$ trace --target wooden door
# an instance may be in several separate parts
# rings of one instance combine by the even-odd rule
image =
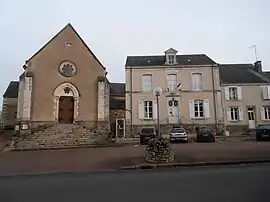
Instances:
[[[73,124],[74,116],[74,99],[73,97],[65,96],[61,96],[59,100],[59,113],[58,120],[59,124]]]

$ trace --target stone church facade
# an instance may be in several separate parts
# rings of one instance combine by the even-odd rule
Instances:
[[[80,145],[100,142],[105,140],[110,135],[110,104],[110,83],[106,77],[107,73],[105,68],[74,29],[71,24],[68,24],[35,54],[29,59],[25,63],[23,67],[24,71],[20,77],[18,90],[16,120],[16,128],[17,135],[14,141],[14,146],[18,148],[34,148],[55,147]]]

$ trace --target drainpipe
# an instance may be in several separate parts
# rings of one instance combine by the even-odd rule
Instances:
[[[212,80],[212,84],[213,96],[214,108],[214,112],[215,126],[215,130],[217,134],[218,130],[217,132],[218,127],[217,118],[217,114],[216,99],[216,92],[215,85],[214,70],[214,65],[213,63],[211,68]]]
[[[132,108],[133,104],[132,99],[133,87],[132,89],[133,82],[132,69],[132,65],[130,68],[130,134],[132,137],[133,125],[133,121],[132,112],[133,106]]]

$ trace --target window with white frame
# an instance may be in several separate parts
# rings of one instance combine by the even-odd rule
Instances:
[[[203,85],[202,77],[202,73],[192,73],[192,90],[199,91],[203,90],[202,89],[202,83]]]
[[[230,107],[230,120],[235,121],[239,120],[239,108],[237,107]]]
[[[178,84],[177,79],[177,74],[168,74],[167,77],[167,81],[169,90],[171,91],[175,90]]]
[[[147,119],[152,119],[153,117],[153,101],[145,101],[143,102],[144,106],[144,118]]]
[[[264,100],[269,100],[270,98],[270,86],[261,86],[262,90],[262,96]]]
[[[175,60],[175,55],[168,55],[168,63],[169,65],[173,65]]]
[[[270,106],[264,106],[264,119],[266,120],[270,120]]]
[[[229,87],[229,100],[238,100],[238,96],[237,87]]]
[[[150,74],[144,74],[142,77],[142,90],[145,92],[152,92],[152,75]]]
[[[194,118],[204,118],[204,101],[202,100],[194,100]]]

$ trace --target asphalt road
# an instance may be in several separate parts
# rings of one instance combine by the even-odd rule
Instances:
[[[270,164],[263,164],[259,165],[224,167],[208,167],[165,170],[131,171],[120,171],[73,174],[57,174],[29,176],[0,177],[0,202],[15,202],[19,201],[36,202],[60,202],[77,202],[86,201],[99,202],[103,201],[132,202],[144,201],[151,202],[182,202],[193,202],[198,201],[217,202],[270,202]]]

